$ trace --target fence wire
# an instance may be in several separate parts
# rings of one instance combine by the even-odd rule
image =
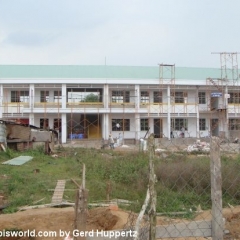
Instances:
[[[155,139],[155,154],[154,158],[155,172],[157,181],[155,187],[157,194],[156,214],[157,218],[156,229],[156,239],[171,239],[175,238],[188,239],[202,239],[206,238],[219,239],[240,239],[240,156],[239,152],[240,148],[239,141],[235,139],[230,140],[215,138],[217,144],[214,148],[211,138],[204,138],[200,139],[192,138],[173,138],[170,140],[164,138],[160,139]],[[144,218],[141,223],[141,228],[138,239],[148,239],[150,222],[148,216],[149,206],[145,212]],[[136,219],[136,213],[131,213],[124,229],[135,229]],[[219,165],[213,164],[215,158],[220,158]],[[219,169],[220,175],[216,175]]]

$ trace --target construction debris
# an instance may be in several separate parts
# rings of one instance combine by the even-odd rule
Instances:
[[[3,162],[2,164],[17,165],[21,165],[33,159],[33,157],[29,156],[21,156],[14,158],[10,160]]]
[[[234,143],[239,143],[239,139],[237,138],[235,138],[233,142]]]
[[[2,144],[0,144],[3,151],[6,152],[6,149],[4,145]]]
[[[162,149],[158,148],[159,149],[155,149],[155,152],[162,152],[166,151],[166,149]]]
[[[210,144],[206,142],[202,142],[199,140],[197,140],[194,144],[190,145],[185,149],[184,150],[188,152],[193,152],[197,151],[208,152],[210,151]]]
[[[33,202],[33,204],[36,204],[44,200],[45,198],[45,197],[41,199]]]
[[[196,211],[198,213],[204,212],[203,211],[200,204],[199,204]]]
[[[38,127],[28,124],[16,123],[18,122],[12,121],[7,121],[0,119],[0,129],[1,127],[0,144],[1,142],[0,150],[6,151],[7,147],[18,151],[22,151],[35,148],[47,142],[48,142],[49,147],[51,152],[53,152],[55,141],[56,140],[58,136],[58,132],[56,130],[50,129],[42,129]]]
[[[69,206],[74,206],[75,204],[76,203],[62,202],[60,203],[52,203],[39,205],[27,206],[20,207],[19,206],[18,211],[22,211],[32,209],[46,208],[53,207]]]

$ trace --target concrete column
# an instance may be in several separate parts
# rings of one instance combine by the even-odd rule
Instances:
[[[109,103],[109,97],[110,95],[109,90],[109,86],[110,85],[106,84],[104,86],[103,96],[103,100],[104,108],[107,109],[108,109]]]
[[[31,110],[32,112],[34,108],[35,96],[35,89],[34,84],[30,84],[29,87],[29,106]]]
[[[48,119],[49,123],[49,128],[53,129],[54,121],[53,117],[48,117],[49,121]]]
[[[154,133],[154,119],[152,118],[147,118],[149,119],[149,123],[150,131],[148,136],[147,134],[147,138],[151,133]]]
[[[105,136],[105,114],[102,114],[101,117],[101,124],[102,138],[105,139],[106,139]]]
[[[197,116],[196,123],[196,137],[199,138],[200,138],[200,134],[199,123],[199,102],[198,95],[199,89],[197,86],[196,97],[195,99],[196,103],[196,116],[197,114],[196,118]]]
[[[140,86],[139,85],[135,85],[135,108],[138,110],[140,106]]]
[[[62,108],[65,109],[66,108],[67,98],[67,91],[66,84],[62,84]]]
[[[49,102],[52,103],[54,102],[54,89],[50,89],[52,90],[49,90]]]
[[[29,115],[29,124],[31,125],[35,125],[35,122],[34,115],[35,114],[31,113]]]
[[[140,114],[139,113],[135,113],[135,132],[136,130],[135,139],[137,144],[140,138],[140,130],[141,132],[140,123]]]
[[[170,85],[168,85],[167,90],[167,102],[168,106],[167,119],[167,137],[170,141],[171,135],[170,137],[171,127],[171,98],[170,89]]]
[[[105,139],[108,139],[108,137],[111,131],[112,131],[111,127],[111,123],[112,119],[109,119],[109,115],[107,112],[105,115]]]
[[[3,111],[3,86],[4,85],[0,84],[0,118],[4,117],[3,116],[3,113],[2,115]]]
[[[196,113],[197,117],[196,122],[196,137],[199,138],[200,138],[200,134],[199,123],[199,106],[197,103],[196,108]]]
[[[229,130],[228,126],[229,128],[228,124],[229,122],[228,107],[228,100],[227,96],[228,92],[228,86],[226,85],[225,89],[224,102],[225,102],[224,106],[226,110],[225,117],[226,115],[225,123],[225,127],[224,125],[225,129],[225,136],[228,140],[229,136]],[[224,115],[224,112],[223,113]]]
[[[61,125],[62,129],[61,138],[62,143],[66,143],[67,139],[67,122],[66,113],[62,113],[62,127]]]

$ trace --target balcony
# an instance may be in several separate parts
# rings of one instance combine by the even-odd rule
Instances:
[[[76,103],[70,102],[67,103],[67,108],[104,108],[104,106],[103,102],[78,102]]]
[[[229,103],[228,106],[228,113],[234,115],[235,114],[239,114],[240,112],[240,103]]]
[[[191,114],[195,114],[197,111],[196,104],[194,103],[180,104],[182,103],[171,103],[170,108],[169,110],[169,108],[167,103],[150,103],[152,104],[144,103],[143,105],[143,102],[140,106],[140,108],[147,109],[148,112],[152,114],[160,113],[164,113],[166,114],[170,111],[170,113],[178,113],[182,114],[186,113]]]
[[[174,113],[181,113],[179,114],[183,113],[192,114],[197,113],[197,107],[195,106],[198,106],[194,103],[187,103],[183,104],[179,103],[176,103],[171,106],[171,111]]]
[[[118,102],[120,103],[112,102],[110,103],[109,104],[109,108],[122,108],[120,109],[127,108],[135,108],[135,103],[133,102],[121,102],[123,103]]]
[[[34,108],[60,108],[62,107],[62,103],[61,102],[57,103],[59,102],[35,102],[34,104]]]
[[[3,103],[2,112],[5,113],[9,114],[18,113],[23,113],[24,109],[25,108],[29,108],[29,103],[19,102],[13,102],[15,103],[9,102],[5,102]]]

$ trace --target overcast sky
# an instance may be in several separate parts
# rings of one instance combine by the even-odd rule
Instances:
[[[115,0],[0,0],[0,64],[35,64],[102,65],[116,65],[139,66],[156,66],[160,63],[171,64],[181,67],[213,67],[220,68],[220,56],[211,52],[240,52],[240,30],[238,29],[240,21],[240,0]]]

